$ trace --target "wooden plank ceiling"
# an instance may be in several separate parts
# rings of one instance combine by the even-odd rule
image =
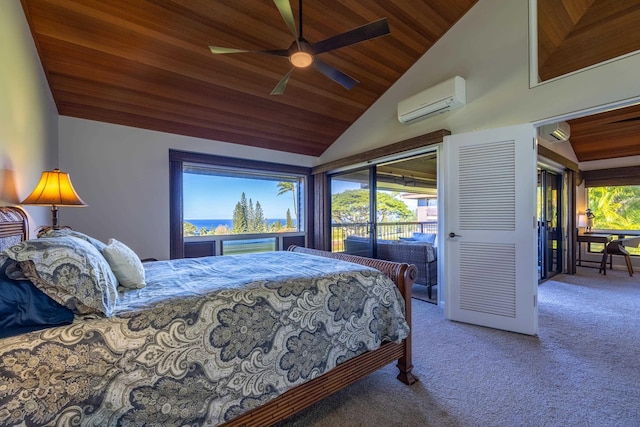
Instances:
[[[570,139],[572,147],[579,161],[585,161],[609,159],[613,158],[640,155],[640,104],[568,121],[571,129],[571,135]]]
[[[569,1],[549,0],[538,0],[538,64],[540,80],[544,81],[636,51],[640,49],[640,2],[636,0],[573,0]]]
[[[208,45],[245,49],[287,49],[294,39],[272,0],[219,1],[209,0],[21,0],[59,113],[63,115],[314,156],[319,156],[381,95],[456,22],[464,15],[477,0],[384,0],[308,0],[303,3],[303,36],[312,44],[384,17],[388,19],[391,34],[322,54],[320,58],[361,82],[353,90],[347,90],[313,69],[295,69],[283,95],[271,96],[270,92],[292,66],[286,58],[252,53],[211,55]],[[292,0],[290,4],[299,27],[298,1]]]
[[[75,117],[314,156],[319,156],[387,89],[449,29],[478,0],[353,0],[305,0],[303,4],[303,33],[312,44],[386,16],[392,34],[319,55],[321,59],[360,81],[350,92],[313,69],[295,69],[283,95],[273,96],[268,94],[292,67],[286,58],[250,53],[212,56],[209,45],[246,49],[287,49],[294,39],[272,0],[21,0],[60,115]],[[540,77],[546,80],[640,48],[640,3],[636,0],[538,0]],[[635,155],[640,155],[638,132],[640,109],[635,108],[571,121],[571,142],[579,161]],[[290,0],[298,27],[298,1]]]

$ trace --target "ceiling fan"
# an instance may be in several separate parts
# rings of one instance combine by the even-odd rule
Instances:
[[[274,50],[248,50],[210,46],[209,47],[213,54],[222,54],[252,52],[284,57],[288,57],[293,67],[280,81],[272,91],[270,95],[278,95],[283,94],[288,81],[294,69],[307,67],[311,65],[317,70],[347,89],[352,89],[358,81],[318,58],[319,54],[389,34],[390,32],[387,20],[384,18],[313,44],[304,39],[302,29],[302,0],[299,1],[299,34],[297,33],[296,26],[289,0],[273,0],[282,17],[295,39],[288,49]]]

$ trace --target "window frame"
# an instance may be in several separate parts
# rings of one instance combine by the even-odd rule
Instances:
[[[250,172],[299,175],[305,180],[302,197],[304,204],[303,214],[299,220],[304,222],[301,224],[307,245],[312,247],[310,239],[313,235],[313,223],[311,217],[313,210],[313,194],[313,177],[311,173],[311,168],[283,164],[192,152],[169,149],[169,171],[170,225],[170,259],[184,258],[185,254],[183,226],[183,175],[185,164],[198,164]],[[274,234],[266,232],[265,236]]]

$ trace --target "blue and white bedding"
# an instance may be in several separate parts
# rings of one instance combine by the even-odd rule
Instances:
[[[396,287],[388,277],[374,269],[338,260],[291,252],[271,253],[165,261],[145,264],[146,288],[119,292],[116,305],[108,318],[100,313],[77,315],[73,323],[0,339],[0,425],[160,425],[164,426],[217,425],[265,403],[293,387],[327,372],[340,363],[366,351],[376,349],[385,341],[401,342],[410,332],[404,317],[404,303]]]

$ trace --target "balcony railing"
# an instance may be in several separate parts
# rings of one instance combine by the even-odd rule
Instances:
[[[270,233],[227,235],[184,236],[185,251],[185,257],[230,254],[282,250],[286,250],[289,245],[294,244],[304,246],[306,242],[306,236],[304,232],[289,232],[285,233]],[[378,240],[397,240],[402,237],[412,237],[414,232],[429,233],[437,234],[437,220],[427,222],[408,222],[378,223],[376,228]],[[331,224],[333,252],[344,252],[344,239],[348,236],[368,236],[369,225],[365,223],[352,223],[348,224]]]
[[[306,232],[284,232],[280,233],[233,234],[225,235],[184,236],[184,256],[188,258],[205,256],[265,252],[282,250],[286,250],[289,246],[293,244],[301,246],[306,246]]]
[[[431,221],[429,222],[405,222],[383,223],[378,223],[376,227],[376,236],[378,240],[397,240],[402,237],[411,238],[414,232],[437,234],[437,221]],[[338,224],[335,223],[331,225],[332,241],[332,250],[335,252],[344,252],[344,239],[348,236],[368,236],[370,225],[366,223],[360,223]]]

